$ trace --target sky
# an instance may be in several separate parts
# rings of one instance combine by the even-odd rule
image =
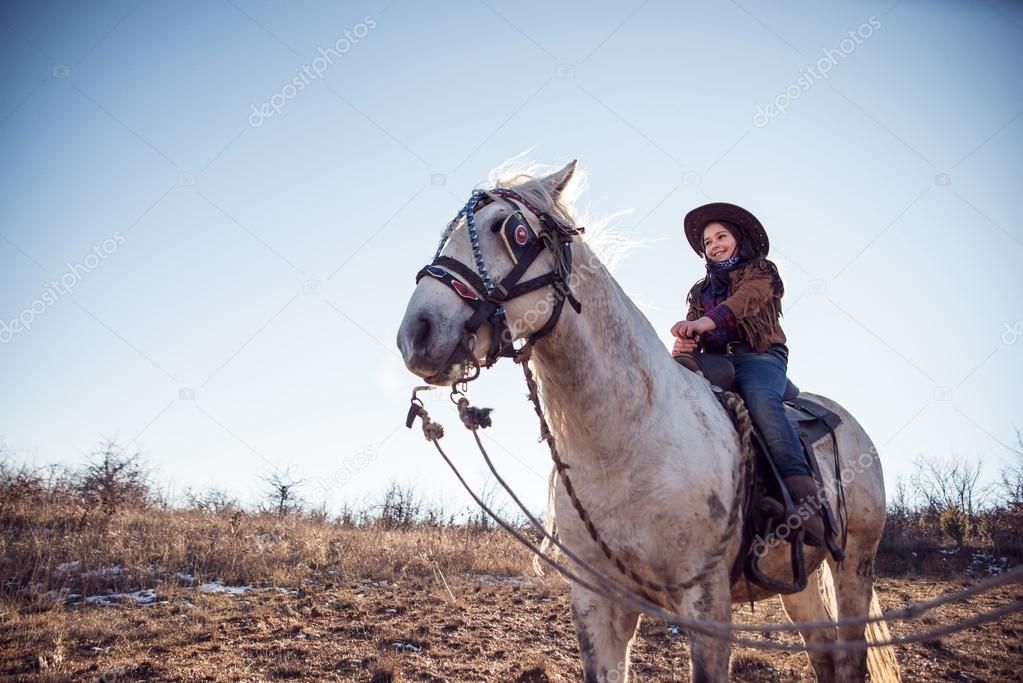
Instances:
[[[433,256],[440,230],[494,167],[518,153],[553,167],[577,158],[589,182],[578,208],[593,216],[621,215],[616,228],[643,242],[614,272],[670,347],[670,325],[685,316],[684,294],[704,269],[681,235],[683,214],[708,201],[730,201],[752,210],[766,226],[787,290],[783,305],[793,382],[843,404],[878,445],[890,492],[918,456],[981,464],[985,482],[1014,460],[1023,360],[1021,177],[1023,153],[1023,8],[1012,2],[689,2],[558,3],[477,1],[438,4],[391,0],[366,3],[130,0],[123,2],[8,2],[0,6],[0,372],[0,435],[18,462],[79,464],[106,437],[138,450],[174,492],[216,485],[252,503],[267,472],[290,467],[309,501],[335,507],[374,500],[392,481],[413,486],[429,500],[456,511],[471,504],[430,445],[403,424],[415,377],[405,370],[394,340],[419,268]],[[484,433],[500,471],[534,509],[542,506],[550,463],[516,367],[501,363],[472,386],[473,403],[494,407],[494,427]],[[487,486],[484,466],[444,395],[435,391],[427,407],[448,429],[447,446],[474,485]]]

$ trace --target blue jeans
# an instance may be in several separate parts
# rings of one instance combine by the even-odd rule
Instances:
[[[812,476],[796,433],[785,414],[782,402],[782,396],[787,383],[787,346],[777,343],[771,345],[765,353],[748,352],[734,353],[730,356],[735,369],[736,388],[744,400],[753,420],[763,437],[773,461],[782,477],[803,474]]]

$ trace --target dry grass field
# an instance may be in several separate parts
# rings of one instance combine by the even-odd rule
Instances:
[[[462,526],[355,526],[291,515],[147,509],[100,513],[72,505],[2,507],[4,531],[0,556],[3,586],[0,608],[0,678],[24,681],[491,681],[528,682],[581,680],[565,582],[532,576],[528,555],[504,533]],[[1023,681],[1023,618],[1017,614],[1001,622],[898,650],[905,681]],[[886,610],[940,595],[999,568],[999,559],[966,550],[898,561],[896,578],[881,564],[879,591]],[[686,637],[663,622],[644,619],[633,652],[634,681],[688,681]],[[733,651],[733,679],[747,681],[813,680],[804,655]],[[1011,585],[965,605],[947,605],[918,623],[892,625],[894,635],[963,617],[983,608],[1023,598],[1023,588]],[[734,610],[737,621],[785,621],[778,599]]]

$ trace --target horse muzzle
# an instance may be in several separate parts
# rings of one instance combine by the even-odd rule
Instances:
[[[397,334],[397,345],[408,370],[431,384],[440,385],[449,385],[459,378],[462,372],[462,364],[458,362],[456,350],[461,340],[450,332],[449,326],[441,324],[437,317],[429,312],[418,312],[408,315],[403,321]]]

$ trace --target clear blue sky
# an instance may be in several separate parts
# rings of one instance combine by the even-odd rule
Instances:
[[[176,487],[218,485],[249,499],[270,467],[292,465],[316,501],[326,492],[331,504],[375,496],[393,478],[457,508],[467,501],[423,437],[402,427],[413,378],[402,365],[393,341],[418,268],[432,255],[440,229],[492,167],[526,149],[537,162],[555,164],[578,157],[591,180],[582,204],[598,215],[633,209],[618,225],[652,244],[629,257],[616,274],[663,334],[683,315],[682,296],[703,269],[680,235],[683,213],[712,199],[749,207],[766,225],[788,289],[783,324],[791,342],[790,377],[804,389],[828,395],[848,407],[878,443],[891,483],[918,453],[983,461],[989,480],[1012,454],[1023,373],[1021,166],[1023,155],[1023,9],[1011,2],[627,3],[277,3],[240,0],[182,3],[131,0],[83,4],[10,2],[0,8],[0,320],[0,433],[22,461],[78,463],[103,435],[134,442]],[[476,403],[497,407],[490,441],[505,475],[539,507],[549,464],[515,368],[499,366],[472,388]],[[448,443],[478,484],[482,465],[443,401],[431,410],[449,429]]]

